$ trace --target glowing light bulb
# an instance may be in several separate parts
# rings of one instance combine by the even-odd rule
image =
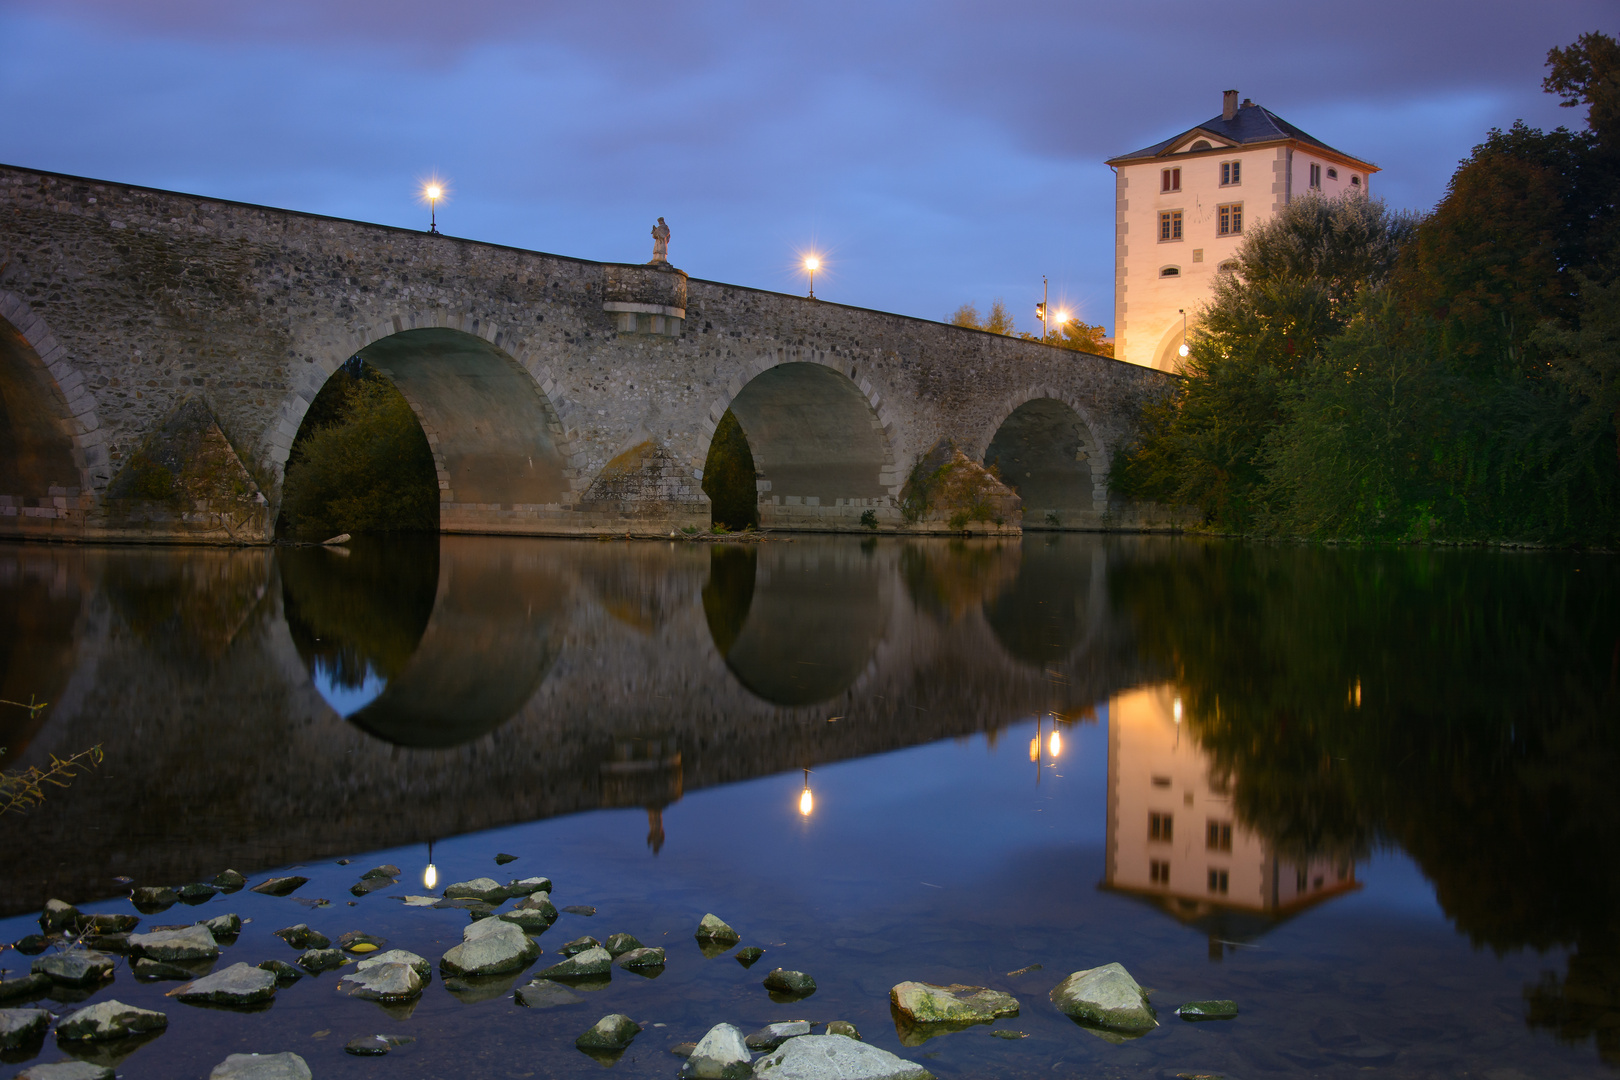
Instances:
[[[436,888],[437,876],[436,867],[430,862],[424,871],[423,880],[424,887],[430,890]]]
[[[1051,757],[1057,757],[1061,754],[1062,746],[1062,742],[1061,737],[1058,731],[1054,730],[1050,736],[1048,744],[1048,750]]]
[[[807,270],[814,271],[820,269],[820,263],[819,258],[813,256],[805,258],[804,265]]]
[[[1185,358],[1189,356],[1190,352],[1189,347],[1185,344],[1181,344],[1178,349],[1178,353],[1180,357]]]
[[[807,786],[802,792],[799,802],[799,812],[804,816],[809,816],[813,810],[813,794]]]
[[[436,184],[430,184],[425,189],[424,193],[429,200],[436,200],[440,198],[442,194],[442,188]]]

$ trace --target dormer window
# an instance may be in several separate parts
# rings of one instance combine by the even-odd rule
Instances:
[[[1220,163],[1220,186],[1229,186],[1241,184],[1241,160]]]
[[[1175,278],[1180,276],[1181,272],[1179,266],[1167,266],[1162,268],[1159,273],[1161,278]]]
[[[1181,188],[1181,168],[1165,168],[1161,172],[1161,192],[1179,192]]]

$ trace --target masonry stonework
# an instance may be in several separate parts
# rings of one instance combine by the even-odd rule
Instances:
[[[734,401],[759,466],[762,526],[850,530],[871,510],[884,531],[904,530],[899,491],[918,458],[948,438],[977,462],[1019,406],[1047,398],[1072,412],[1083,454],[1064,528],[1165,525],[1170,518],[1110,504],[1105,482],[1112,453],[1129,439],[1141,402],[1170,388],[1171,376],[1120,362],[959,327],[698,279],[670,269],[593,262],[434,235],[0,165],[0,393],[14,465],[1,470],[0,534],[91,539],[266,541],[272,538],[285,464],[303,416],[330,374],[359,352],[390,374],[422,420],[438,463],[444,531],[547,534],[654,533],[710,523],[701,476],[716,425]],[[232,488],[264,495],[267,511],[218,531],[162,512],[110,512],[110,495],[140,449],[188,408],[204,408],[246,474]]]

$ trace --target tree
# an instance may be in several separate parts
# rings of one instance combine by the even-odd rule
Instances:
[[[1101,356],[1111,357],[1115,356],[1113,342],[1107,340],[1106,327],[1101,324],[1089,324],[1079,319],[1071,319],[1060,326],[1059,336],[1052,342],[1060,347]]]
[[[981,319],[977,307],[972,303],[965,303],[954,312],[947,321],[952,325],[983,330],[989,332],[1009,336],[1016,335],[1015,323],[1002,298],[996,298],[992,303],[988,316]]]

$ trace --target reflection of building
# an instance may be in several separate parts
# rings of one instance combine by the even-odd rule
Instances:
[[[648,735],[615,737],[611,756],[599,765],[602,807],[646,806],[649,823],[648,845],[656,855],[663,846],[665,838],[661,810],[683,797],[683,767],[681,754],[672,735]]]
[[[1235,820],[1229,792],[1222,779],[1210,776],[1209,758],[1180,719],[1181,704],[1173,687],[1165,685],[1120,694],[1109,702],[1107,861],[1103,887],[1148,901],[1185,924],[1209,934],[1211,958],[1219,958],[1223,942],[1244,942],[1322,901],[1358,888],[1351,860],[1319,857],[1300,864],[1277,856],[1266,839]]]

